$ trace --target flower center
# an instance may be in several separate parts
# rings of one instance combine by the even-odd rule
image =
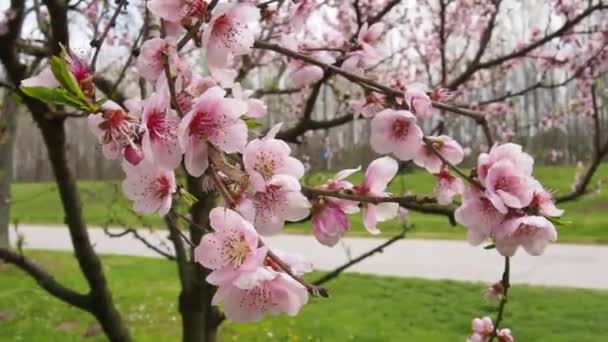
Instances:
[[[267,185],[265,192],[257,192],[254,196],[254,202],[256,209],[256,213],[265,217],[268,217],[273,215],[277,209],[280,209],[284,207],[286,200],[286,195],[280,186],[272,185]]]
[[[190,124],[190,136],[197,136],[202,139],[206,139],[215,134],[220,130],[221,126],[219,121],[213,116],[206,112],[202,111],[196,113]]]
[[[213,34],[218,38],[225,48],[230,49],[238,44],[239,38],[242,34],[242,30],[246,27],[242,23],[236,22],[232,20],[226,15],[221,15],[215,22],[213,29]]]
[[[275,174],[275,170],[277,166],[275,159],[272,153],[264,151],[256,153],[256,161],[254,166],[254,170],[260,174],[261,174],[264,180],[268,180]]]
[[[151,186],[151,190],[154,195],[155,198],[160,199],[161,199],[171,194],[171,186],[170,181],[167,177],[163,176],[158,176],[155,180]]]
[[[237,236],[235,236],[225,239],[222,248],[222,253],[229,264],[231,264],[235,269],[242,265],[251,250],[245,239],[244,234],[240,234]]]
[[[403,119],[398,119],[393,122],[392,127],[392,133],[395,138],[399,139],[403,139],[408,135],[410,124],[407,120]]]
[[[164,111],[154,110],[154,112],[148,116],[147,122],[146,126],[150,134],[151,139],[156,140],[169,140],[175,137],[177,122],[173,120],[168,119]]]

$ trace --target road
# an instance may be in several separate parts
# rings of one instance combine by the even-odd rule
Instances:
[[[406,239],[398,241],[379,253],[349,268],[348,272],[405,277],[415,277],[429,279],[446,279],[464,281],[494,282],[500,279],[504,259],[494,250],[485,250],[480,247],[473,247],[464,241]],[[511,264],[511,279],[513,284],[524,284],[599,289],[608,289],[608,274],[605,270],[608,265],[608,246],[585,245],[554,244],[549,246],[544,255],[537,257],[528,256],[522,249],[518,251]],[[348,261],[350,253],[353,258],[383,243],[387,239],[375,238],[346,238],[343,242],[332,249],[321,245],[311,236],[297,235],[280,235],[263,239],[272,248],[301,254],[313,263],[316,269],[324,271],[330,270]],[[59,226],[45,226],[19,225],[19,231],[25,240],[25,249],[71,250],[72,246],[67,229]],[[110,254],[160,257],[129,234],[119,238],[109,238],[101,228],[90,228],[89,232],[96,251],[102,254]],[[139,233],[156,245],[171,247],[164,231],[154,232],[144,230]],[[16,242],[15,233],[11,229],[11,242]]]

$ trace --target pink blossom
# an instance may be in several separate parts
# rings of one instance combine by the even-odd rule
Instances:
[[[469,342],[487,342],[494,331],[494,326],[491,317],[484,317],[482,318],[475,318],[472,322],[472,326],[473,334],[469,337]]]
[[[340,239],[348,232],[350,225],[347,215],[344,210],[339,204],[328,199],[322,199],[313,206],[312,215],[313,234],[321,244],[332,247],[337,244]]]
[[[194,176],[200,176],[208,168],[208,147],[206,143],[210,143],[223,152],[230,153],[243,151],[247,140],[247,126],[239,117],[245,113],[246,107],[242,101],[224,97],[226,92],[218,86],[209,89],[195,101],[190,112],[184,117],[179,125],[178,135],[181,148],[185,155],[184,163],[188,173]]]
[[[310,14],[314,8],[315,0],[299,0],[293,10],[291,17],[291,23],[293,27],[297,30],[301,29],[304,25]]]
[[[443,162],[437,155],[435,151],[441,155],[448,162],[453,165],[457,165],[461,163],[464,158],[464,152],[460,144],[450,137],[445,135],[439,136],[432,136],[428,138],[431,142],[433,148],[425,144],[418,151],[414,159],[414,163],[419,166],[424,168],[431,173],[435,174],[440,172]]]
[[[562,215],[564,211],[556,207],[552,194],[543,188],[541,184],[536,180],[532,180],[534,191],[533,198],[529,206],[530,208],[538,210],[539,213],[545,216],[558,217]]]
[[[497,333],[497,338],[499,342],[514,342],[514,337],[513,337],[510,329],[500,329]]]
[[[257,119],[266,116],[267,112],[266,104],[262,100],[250,97],[254,94],[253,90],[243,90],[239,83],[235,83],[232,88],[232,94],[234,98],[245,102],[247,106],[247,112],[246,114],[248,117]]]
[[[222,3],[217,5],[213,13],[213,17],[203,32],[203,45],[205,48],[208,67],[211,74],[222,86],[230,86],[236,76],[236,71],[227,67],[233,57],[247,54],[250,52],[254,42],[256,32],[254,25],[260,20],[260,10],[252,3],[242,2],[244,3]]]
[[[55,88],[60,86],[59,82],[57,81],[52,72],[50,66],[46,66],[38,75],[22,80],[21,82],[21,86],[26,87],[38,87]]]
[[[501,225],[505,218],[503,214],[499,212],[489,200],[475,189],[467,188],[463,194],[463,204],[455,210],[455,220],[467,228],[467,239],[471,245],[477,246],[492,235],[492,231],[497,227]]]
[[[299,59],[294,58],[289,60],[288,69],[289,75],[294,87],[298,88],[307,86],[317,82],[323,78],[324,74],[324,69],[316,65],[309,64]],[[325,64],[333,64],[336,60],[325,51],[315,51],[311,53],[307,53],[313,58]],[[282,39],[282,45],[291,50],[297,51],[298,47],[294,37],[284,36]]]
[[[517,167],[520,172],[525,175],[532,175],[534,161],[532,157],[523,151],[521,146],[513,143],[508,143],[500,145],[496,145],[492,147],[489,153],[483,153],[479,155],[477,166],[477,176],[481,183],[485,186],[485,181],[488,171],[492,165],[502,160],[507,160]]]
[[[310,204],[306,197],[300,192],[301,187],[297,179],[291,176],[278,174],[274,176],[267,182],[264,190],[256,192],[252,198],[255,208],[255,216],[254,225],[260,234],[265,235],[273,235],[279,232],[283,228],[285,221],[289,221],[293,222],[301,220],[307,217],[310,211]]]
[[[500,281],[493,284],[486,289],[486,293],[485,295],[486,299],[490,300],[494,300],[498,299],[499,300],[503,298],[504,296],[504,285]]]
[[[531,203],[534,194],[534,190],[532,186],[532,178],[521,171],[519,167],[507,160],[501,160],[490,167],[488,171],[485,183],[486,190],[485,192],[488,198],[500,213],[506,214],[509,208],[521,209],[527,206]]]
[[[382,110],[383,106],[384,100],[382,96],[372,93],[350,102],[353,112],[354,118],[359,118],[357,117],[362,116],[365,118],[373,118],[375,114]]]
[[[91,114],[88,117],[88,123],[89,127],[93,133],[99,140],[103,146],[102,150],[105,158],[110,159],[114,159],[118,158],[122,151],[128,146],[134,145],[133,141],[136,137],[137,131],[137,120],[128,114],[118,105],[112,101],[108,101],[103,105],[101,113]],[[129,154],[133,152],[131,147]],[[134,160],[131,155],[129,159]]]
[[[445,167],[437,176],[437,181],[436,185],[434,189],[434,194],[437,199],[437,203],[444,205],[451,204],[453,201],[453,197],[460,194],[464,191],[464,185],[461,179],[450,174],[449,170]]]
[[[137,68],[141,76],[153,84],[164,71],[163,59],[167,56],[169,65],[175,65],[178,61],[177,50],[174,38],[170,37],[165,38],[152,38],[145,41],[142,45],[139,56],[137,60]]]
[[[219,207],[212,209],[209,215],[210,224],[214,231],[213,233],[204,235],[200,243],[195,250],[195,260],[205,267],[213,271],[206,279],[210,284],[221,285],[231,282],[238,277],[240,273],[255,270],[262,265],[267,253],[268,247],[258,248],[258,235],[254,227],[239,214],[230,209]]]
[[[9,31],[9,24],[11,20],[16,16],[14,10],[10,9],[10,8],[5,10],[0,10],[0,36],[7,34]]]
[[[143,214],[149,214],[156,211],[162,216],[166,215],[171,208],[172,200],[172,195],[176,190],[176,184],[173,172],[164,169],[152,164],[148,161],[144,160],[136,166],[126,163],[122,163],[126,174],[126,178],[122,183],[122,188],[127,198],[134,201],[134,210]]]
[[[425,85],[418,83],[413,83],[408,85],[405,91],[405,99],[410,108],[417,116],[423,118],[432,116],[432,103],[430,98],[426,93],[427,88]]]
[[[148,3],[148,8],[152,14],[168,21],[173,22],[180,22],[184,19],[192,17],[197,18],[204,16],[207,6],[206,0],[150,0]]]
[[[289,175],[299,179],[304,175],[304,166],[299,160],[290,156],[291,150],[288,145],[284,141],[274,138],[280,129],[282,124],[278,124],[273,127],[263,139],[255,139],[248,143],[243,154],[243,161],[246,171],[255,190],[262,191],[266,186],[266,184],[273,176],[278,174]]]
[[[405,161],[413,159],[423,143],[422,139],[423,135],[422,130],[416,125],[416,117],[408,111],[400,110],[386,109],[377,114],[372,120],[371,125],[371,136],[370,141],[372,149],[378,153],[385,154],[392,153],[400,159]]]
[[[169,104],[168,99],[163,99],[159,94],[153,94],[146,99],[143,107],[142,124],[144,128],[144,134],[142,140],[142,145],[145,158],[168,170],[172,170],[179,166],[182,158],[182,154],[177,137],[177,131],[179,119],[175,111],[169,108]]]
[[[496,230],[495,237],[496,248],[502,255],[509,256],[513,256],[518,247],[521,245],[528,254],[536,256],[541,255],[549,242],[553,242],[557,240],[557,233],[552,223],[544,217],[540,216],[521,216],[504,222],[500,228]]]
[[[376,46],[383,34],[384,28],[385,28],[385,24],[381,22],[376,23],[370,26],[366,21],[358,33],[357,42],[365,48],[367,46],[372,47],[372,48]]]
[[[389,157],[383,157],[373,161],[367,168],[363,184],[357,185],[353,189],[358,195],[367,196],[387,196],[386,188],[388,184],[395,176],[398,170],[398,165],[396,161]],[[393,218],[398,214],[399,204],[390,202],[377,204],[366,203],[363,209],[363,223],[367,230],[372,234],[378,234],[381,232],[376,228],[377,222],[382,222]]]
[[[93,75],[86,61],[76,56],[68,55],[65,56],[66,66],[86,96],[93,97],[95,88],[93,81]],[[60,86],[53,73],[50,66],[46,66],[38,75],[25,79],[21,81],[21,86],[28,87],[38,87],[55,88]]]
[[[294,317],[308,300],[308,293],[305,287],[283,273],[277,272],[268,267],[260,267],[254,271],[242,273],[233,283],[220,286],[214,296],[212,302],[213,306],[223,303],[224,313],[228,319],[234,322],[259,321],[267,314],[275,315],[285,313]]]

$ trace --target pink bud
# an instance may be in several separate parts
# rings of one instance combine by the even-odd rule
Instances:
[[[124,157],[130,164],[134,165],[138,165],[143,159],[143,154],[142,150],[138,146],[128,145],[124,150]]]

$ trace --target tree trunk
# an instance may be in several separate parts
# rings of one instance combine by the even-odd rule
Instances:
[[[108,338],[112,341],[130,341],[131,339],[128,331],[115,307],[102,267],[101,263],[92,246],[82,214],[81,203],[75,179],[68,165],[66,150],[66,138],[63,120],[57,120],[42,118],[38,113],[34,113],[42,133],[48,151],[49,157],[56,180],[65,215],[65,221],[69,230],[75,254],[82,272],[85,277],[90,288],[91,312],[97,319]]]
[[[223,319],[223,315],[216,307],[211,305],[211,301],[216,289],[205,281],[209,271],[205,269],[199,264],[191,260],[184,266],[182,290],[179,299],[179,309],[182,317],[183,337],[183,342],[212,342],[217,340],[217,330]],[[190,224],[190,238],[194,246],[198,245],[204,233],[202,227],[209,227],[209,213],[216,204],[216,197],[213,192],[203,193],[201,178],[187,177],[187,190],[199,200],[190,209],[192,220],[195,224]],[[193,247],[191,247],[191,255],[193,255]]]
[[[17,107],[12,91],[6,91],[3,97],[2,110],[0,113],[0,247],[9,247],[10,204],[11,198],[10,186],[12,179],[12,170],[13,164],[12,153],[16,127]]]

